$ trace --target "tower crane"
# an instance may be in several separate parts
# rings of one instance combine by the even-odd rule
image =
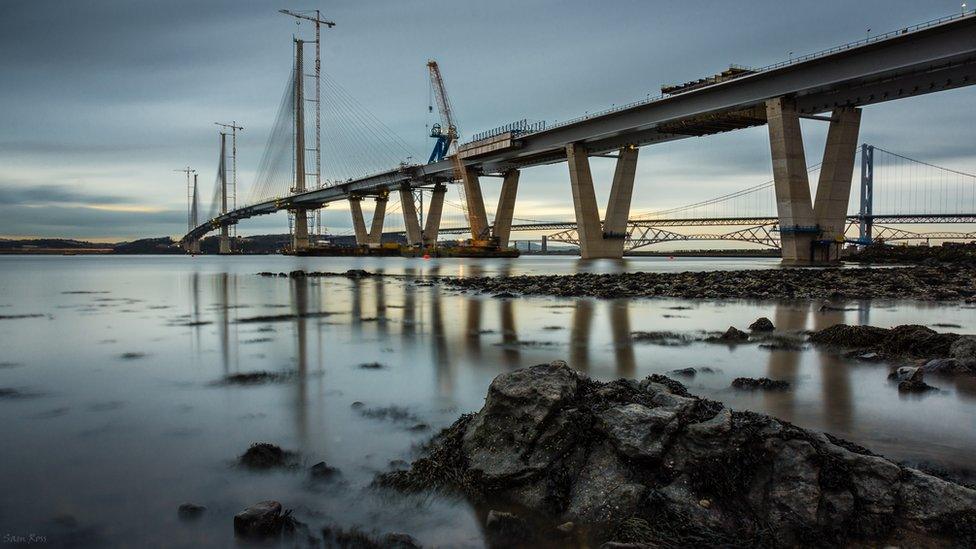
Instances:
[[[430,59],[427,63],[431,87],[437,104],[441,122],[432,125],[430,136],[437,140],[427,163],[442,161],[450,149],[455,145],[458,134],[453,115],[453,110],[447,95],[443,79],[436,61]],[[432,106],[427,107],[432,110]]]
[[[441,121],[432,125],[430,136],[437,140],[427,163],[444,160],[445,156],[450,156],[453,168],[455,181],[462,181],[464,168],[463,164],[458,154],[458,131],[452,108],[438,64],[435,60],[428,60],[427,64],[431,87],[437,104]],[[466,198],[464,192],[463,185],[459,185],[458,189],[465,218],[469,218]],[[431,111],[432,106],[428,106]]]

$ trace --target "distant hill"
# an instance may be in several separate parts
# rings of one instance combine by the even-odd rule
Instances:
[[[87,254],[112,253],[113,244],[103,243],[95,243],[70,239],[45,238],[43,239],[0,239],[0,254],[74,254],[83,253]]]
[[[181,254],[185,253],[176,241],[169,237],[152,238],[141,239],[129,242],[118,243],[113,246],[113,253],[120,254]]]
[[[52,249],[50,248],[63,249],[98,249],[111,248],[113,244],[102,244],[70,239],[62,239],[49,238],[45,239],[0,239],[0,250]]]

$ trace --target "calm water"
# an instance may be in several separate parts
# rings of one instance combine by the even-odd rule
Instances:
[[[327,523],[409,533],[426,545],[481,547],[478,514],[463,502],[436,498],[402,498],[367,490],[371,478],[395,460],[409,460],[416,445],[463,413],[479,408],[492,377],[514,368],[562,358],[595,378],[638,377],[690,366],[710,366],[721,371],[685,381],[693,391],[739,408],[765,412],[810,428],[830,431],[898,459],[924,461],[952,469],[969,468],[976,445],[976,383],[971,379],[931,378],[942,391],[920,397],[902,397],[886,379],[887,365],[851,363],[814,349],[792,352],[699,343],[679,348],[630,343],[629,332],[643,330],[693,331],[745,327],[759,316],[769,316],[779,329],[819,329],[839,322],[877,325],[955,323],[961,333],[976,333],[976,309],[884,301],[837,304],[842,310],[819,311],[821,303],[669,300],[604,301],[545,298],[502,300],[416,284],[410,277],[355,281],[343,278],[290,279],[257,277],[259,271],[364,269],[404,275],[448,275],[568,273],[582,271],[776,268],[773,260],[661,258],[582,264],[572,258],[536,257],[498,261],[257,257],[0,257],[0,316],[39,314],[36,318],[0,319],[0,388],[18,391],[0,398],[0,535],[41,535],[52,541],[85,546],[234,546],[231,517],[245,505],[276,498],[315,530]],[[234,459],[258,440],[298,451],[305,466],[323,460],[341,469],[341,482],[312,484],[303,469],[260,474],[235,468]],[[779,394],[743,393],[727,389],[734,376],[765,376],[792,381],[794,390]],[[226,375],[261,370],[296,373],[288,382],[246,387],[215,384]],[[199,522],[180,522],[175,509],[184,501],[209,507]],[[247,322],[251,316],[322,312],[332,314],[269,322]],[[395,406],[403,418],[364,413]],[[384,365],[381,369],[358,368],[371,361]]]

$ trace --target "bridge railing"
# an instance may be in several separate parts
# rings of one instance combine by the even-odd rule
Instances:
[[[804,62],[869,44],[885,40],[897,36],[914,32],[955,20],[976,15],[976,9],[969,11],[965,11],[894,30],[836,46],[816,52],[795,57],[759,68],[756,72],[764,72]]]

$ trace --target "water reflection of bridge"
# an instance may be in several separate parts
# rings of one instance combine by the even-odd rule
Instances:
[[[194,322],[191,335],[199,349],[202,330],[215,332],[223,372],[241,373],[241,357],[255,357],[245,353],[248,337],[271,334],[239,329],[238,318],[258,314],[288,314],[287,320],[275,322],[277,338],[264,344],[258,366],[244,367],[244,371],[292,369],[295,377],[293,402],[296,430],[302,441],[309,435],[309,414],[320,414],[327,388],[326,366],[352,367],[349,356],[335,353],[341,344],[360,349],[363,363],[377,352],[384,352],[425,361],[429,360],[430,370],[416,370],[429,376],[435,394],[451,401],[458,397],[460,377],[473,373],[491,376],[498,372],[559,358],[567,360],[574,368],[600,378],[616,377],[635,378],[653,371],[665,372],[711,352],[694,346],[686,348],[695,358],[674,364],[664,363],[674,354],[638,361],[649,352],[632,343],[632,331],[646,321],[646,302],[639,300],[554,300],[544,303],[451,293],[438,286],[427,286],[419,272],[407,270],[404,277],[378,277],[358,279],[304,278],[273,279],[271,289],[262,289],[262,295],[281,297],[286,287],[289,301],[270,312],[239,308],[238,295],[246,285],[236,274],[192,275],[191,289],[193,320],[201,320],[200,276],[212,284],[216,327]],[[848,432],[857,424],[853,380],[857,367],[832,352],[781,350],[748,351],[743,360],[763,360],[766,367],[757,374],[789,381],[797,390],[759,395],[756,405],[784,420],[822,425],[827,431]],[[839,323],[870,324],[871,302],[854,302],[823,308],[821,302],[776,303],[771,317],[778,330],[789,332],[821,329]],[[558,315],[561,330],[540,331],[555,306],[566,311],[565,317]],[[351,334],[352,341],[338,342],[333,326]],[[542,332],[549,345],[532,340]],[[290,365],[277,360],[275,356],[291,356]],[[819,397],[805,393],[811,386],[820,392]],[[476,276],[482,273],[476,264],[468,274]],[[422,274],[438,275],[437,267]]]

